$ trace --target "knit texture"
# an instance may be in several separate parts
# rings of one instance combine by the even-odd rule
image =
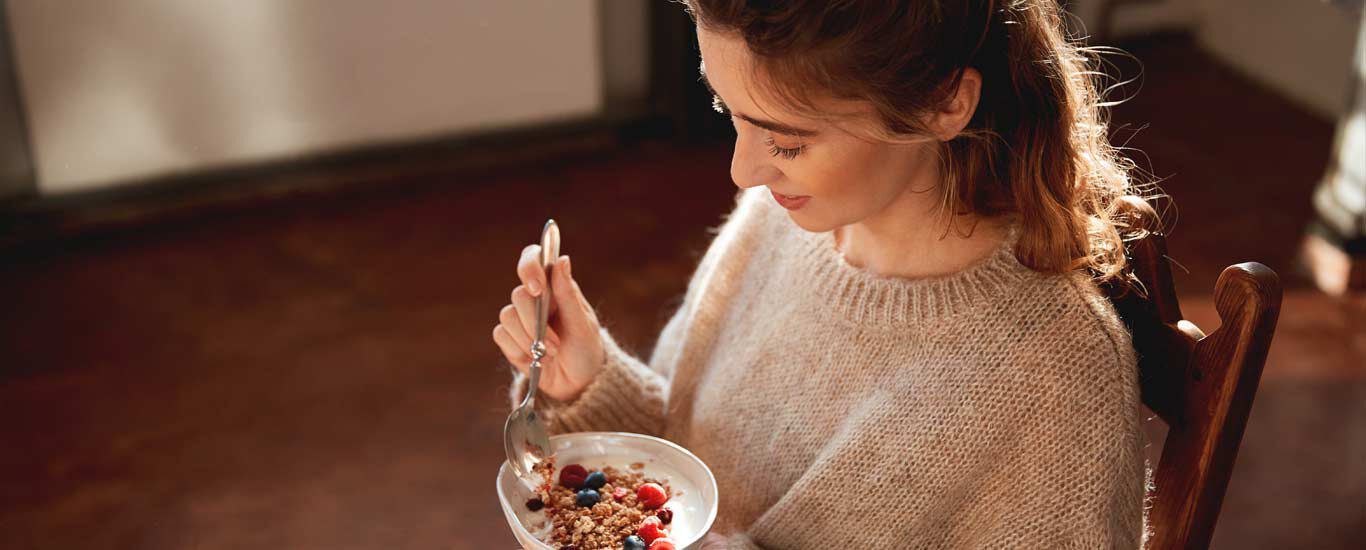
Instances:
[[[1140,548],[1146,536],[1145,493],[1151,473],[1145,466],[1136,362],[1129,335],[1109,303],[1084,273],[1042,274],[1021,265],[1012,252],[1020,231],[1017,221],[995,252],[956,274],[916,279],[881,277],[844,261],[831,232],[811,233],[799,228],[760,186],[742,192],[695,271],[682,304],[667,323],[647,363],[620,348],[606,328],[600,332],[607,356],[603,372],[572,402],[537,399],[552,432],[628,431],[661,436],[685,446],[706,462],[717,478],[721,503],[713,532],[727,535],[732,548]],[[525,377],[515,373],[509,397],[518,404],[526,388]]]

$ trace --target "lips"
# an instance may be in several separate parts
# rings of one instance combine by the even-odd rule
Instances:
[[[790,210],[795,210],[800,208],[808,202],[811,197],[809,196],[796,196],[779,194],[775,191],[770,190],[771,193],[776,201],[782,206]]]

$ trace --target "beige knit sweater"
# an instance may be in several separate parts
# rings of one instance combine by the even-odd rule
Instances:
[[[760,186],[742,192],[690,281],[683,304],[666,325],[647,363],[622,350],[605,328],[601,332],[607,355],[605,369],[572,404],[538,398],[552,433],[579,431],[628,431],[661,436],[689,448],[710,466],[719,485],[720,509],[713,531],[728,535],[731,548],[799,549],[886,548],[1139,548],[1145,537],[1145,467],[1137,375],[1130,337],[1105,298],[1082,272],[1066,276],[1038,274],[1019,263],[1012,253],[1019,225],[992,255],[953,275],[922,279],[884,278],[849,264],[836,249],[832,232],[810,233],[797,226]],[[515,373],[510,396],[516,405],[525,391],[525,378]]]

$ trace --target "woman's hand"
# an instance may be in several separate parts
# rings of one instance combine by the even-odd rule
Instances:
[[[557,258],[551,270],[551,280],[547,282],[546,273],[540,264],[541,246],[534,244],[524,248],[516,269],[522,284],[513,289],[510,304],[500,310],[498,325],[493,329],[493,339],[510,363],[525,375],[529,373],[531,358],[530,351],[536,328],[536,301],[549,282],[552,293],[545,340],[546,354],[541,361],[542,371],[539,381],[539,388],[552,398],[563,401],[573,401],[604,367],[604,352],[599,331],[600,323],[577,283],[573,279],[568,255]]]

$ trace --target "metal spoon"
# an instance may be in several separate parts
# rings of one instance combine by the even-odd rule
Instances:
[[[505,425],[504,440],[508,461],[519,479],[532,491],[536,490],[546,481],[538,479],[532,468],[551,453],[550,445],[543,421],[534,409],[534,400],[538,387],[541,368],[540,360],[544,357],[546,349],[543,343],[546,333],[551,296],[552,264],[559,257],[560,234],[556,222],[552,219],[546,222],[541,237],[541,265],[546,273],[546,284],[537,301],[537,320],[536,333],[530,351],[532,359],[529,369],[528,389],[523,401],[508,417]]]

